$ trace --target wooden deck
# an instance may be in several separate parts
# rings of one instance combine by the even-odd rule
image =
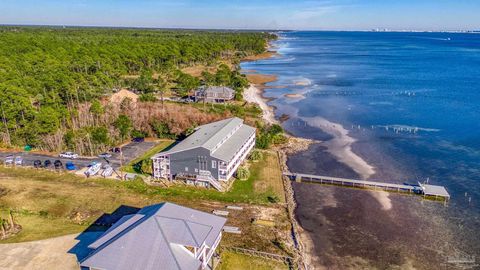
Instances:
[[[344,186],[377,190],[381,190],[393,192],[399,192],[415,194],[438,198],[442,198],[446,201],[450,199],[450,196],[446,189],[442,186],[431,185],[418,183],[418,185],[412,185],[400,184],[381,182],[362,180],[350,179],[334,177],[315,175],[296,173],[284,173],[283,175],[289,178],[290,180],[298,182],[306,182],[322,184],[326,184]]]

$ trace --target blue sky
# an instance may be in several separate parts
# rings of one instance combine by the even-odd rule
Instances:
[[[203,28],[276,29],[362,30],[376,28],[423,30],[437,30],[480,29],[480,0],[291,0],[259,0],[255,1],[245,0],[179,0],[175,1],[155,0],[0,0],[0,24],[37,24],[60,25],[111,26]]]

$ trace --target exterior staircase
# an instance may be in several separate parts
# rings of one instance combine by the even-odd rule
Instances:
[[[220,182],[214,178],[213,177],[209,171],[201,171],[197,176],[197,180],[206,181],[208,181],[210,184],[212,186],[219,191],[221,191],[221,193],[224,189]]]

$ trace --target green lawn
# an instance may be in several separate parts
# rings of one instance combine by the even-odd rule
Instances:
[[[21,225],[23,229],[16,235],[5,240],[0,241],[0,243],[14,243],[47,238],[63,235],[78,233],[86,229],[88,226],[74,223],[65,218],[55,218],[45,217],[35,213],[29,213],[21,212],[14,215],[16,223]],[[7,211],[0,211],[0,216],[7,217]]]
[[[223,270],[279,270],[288,269],[287,265],[280,262],[275,261],[246,255],[238,253],[227,251],[223,251],[221,254],[221,261],[216,269]]]
[[[251,163],[249,168],[250,172],[250,177],[246,180],[235,180],[231,189],[227,192],[221,192],[211,189],[206,189],[195,187],[177,185],[167,188],[161,188],[149,186],[142,181],[138,180],[136,181],[124,182],[123,185],[140,193],[147,194],[155,194],[169,197],[180,196],[189,199],[202,199],[226,202],[249,203],[257,203],[264,204],[272,202],[284,202],[283,186],[281,178],[281,172],[279,167],[278,158],[274,152],[265,152],[261,161]]]
[[[127,182],[121,182],[124,186],[139,193],[153,195],[160,195],[168,197],[179,196],[189,199],[201,199],[228,202],[259,203],[280,202],[284,202],[283,184],[281,178],[281,171],[279,166],[278,157],[275,152],[269,151],[264,151],[262,160],[250,163],[250,177],[246,180],[235,180],[231,189],[227,192],[221,192],[211,189],[206,189],[195,187],[176,185],[167,188],[169,189],[150,186],[139,180]],[[143,160],[149,159],[154,154],[170,146],[174,141],[163,141],[147,152],[141,157],[134,160],[128,165],[124,166],[123,170],[128,172],[139,173],[134,168],[135,164]]]

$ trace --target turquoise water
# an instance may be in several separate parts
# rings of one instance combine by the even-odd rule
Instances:
[[[286,32],[272,45],[280,54],[271,59],[241,64],[243,69],[261,73],[278,75],[278,80],[269,86],[276,86],[265,91],[264,96],[274,98],[269,104],[276,107],[276,117],[286,113],[291,118],[282,125],[293,135],[329,141],[333,137],[325,133],[321,126],[312,125],[308,119],[319,117],[343,126],[357,142],[352,145],[353,151],[369,164],[376,168],[376,173],[369,178],[399,183],[408,182],[412,183],[428,181],[432,184],[444,185],[453,197],[446,210],[438,208],[440,212],[445,212],[444,218],[456,227],[460,226],[457,233],[468,232],[468,236],[461,240],[470,248],[479,248],[480,217],[480,35],[453,33],[384,33],[362,32]],[[338,169],[330,170],[321,162],[309,161],[314,164],[309,168],[297,160],[289,163],[290,170],[307,170],[311,173],[319,173],[341,176]],[[285,94],[301,94],[305,98],[290,98]],[[479,250],[466,250],[477,255]],[[432,211],[436,211],[437,206],[430,206]],[[461,220],[460,225],[455,220]]]

